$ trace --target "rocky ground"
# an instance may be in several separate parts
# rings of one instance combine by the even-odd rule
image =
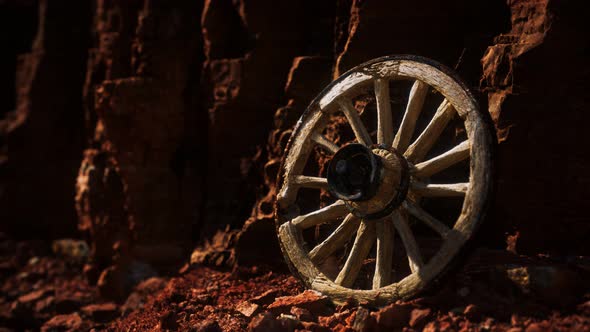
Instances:
[[[505,251],[477,250],[422,296],[406,302],[398,302],[382,308],[350,303],[335,305],[319,293],[307,289],[283,267],[212,267],[188,264],[172,275],[152,277],[141,281],[124,300],[117,302],[103,300],[98,286],[90,286],[83,271],[85,252],[82,247],[67,251],[54,243],[53,248],[42,242],[16,242],[2,238],[0,306],[0,331],[34,330],[53,331],[123,330],[128,331],[243,331],[372,331],[376,330],[433,331],[538,331],[555,330],[590,331],[590,295],[587,282],[590,272],[589,258],[580,257],[526,257]]]

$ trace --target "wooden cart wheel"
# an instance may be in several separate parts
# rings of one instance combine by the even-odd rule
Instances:
[[[429,59],[413,56],[390,56],[367,62],[349,71],[333,82],[310,104],[294,130],[286,150],[278,176],[278,191],[275,212],[278,236],[283,253],[292,270],[309,287],[330,296],[335,302],[352,301],[382,304],[416,295],[440,275],[474,232],[482,218],[490,183],[490,135],[476,102],[463,83],[447,68]],[[345,119],[354,135],[349,142],[331,139],[326,129],[339,116],[341,123]],[[313,153],[323,153],[330,159],[325,177],[304,173]],[[372,132],[366,123],[371,121],[367,108],[359,113],[356,106],[362,94],[368,94],[375,103],[376,130]],[[333,203],[322,206],[302,207],[302,192],[309,194],[310,190],[333,198]],[[416,235],[417,229],[428,242],[436,236],[438,243],[430,256],[425,256]],[[452,170],[450,179],[456,178],[458,170],[463,170],[464,181],[440,183],[436,177]],[[458,202],[456,214],[443,212],[453,199]],[[442,136],[456,140],[451,146],[437,147]],[[426,210],[428,205],[444,207],[437,217]],[[331,230],[321,238],[319,228],[329,226]],[[431,115],[422,112],[432,105]],[[400,108],[398,117],[393,109],[397,104]],[[398,93],[406,84],[409,91]],[[316,239],[304,232],[314,231]],[[464,141],[456,142],[462,132]],[[450,128],[452,123],[462,128]],[[399,95],[405,98],[401,104]],[[403,260],[398,259],[401,250]]]

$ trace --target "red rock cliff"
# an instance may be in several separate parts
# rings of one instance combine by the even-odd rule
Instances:
[[[589,74],[587,67],[589,36],[584,32],[583,5],[575,1],[408,1],[347,0],[286,2],[238,0],[174,1],[153,0],[120,2],[101,0],[76,5],[75,11],[57,1],[41,0],[39,26],[32,52],[21,57],[17,83],[17,109],[0,122],[2,153],[0,160],[0,218],[17,231],[79,228],[91,242],[96,267],[102,269],[112,264],[114,255],[125,247],[125,255],[162,267],[184,259],[193,244],[226,227],[243,230],[237,241],[238,259],[245,263],[280,250],[270,244],[261,249],[260,238],[273,242],[272,205],[277,168],[291,128],[309,101],[333,78],[363,61],[389,54],[415,54],[430,57],[456,69],[489,112],[497,130],[495,193],[488,221],[480,239],[491,246],[504,247],[507,233],[515,250],[525,253],[589,254],[585,244],[590,228],[584,208],[589,199],[588,178],[584,171],[590,165],[584,124],[588,122],[586,90]]]

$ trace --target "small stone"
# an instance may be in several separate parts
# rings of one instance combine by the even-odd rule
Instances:
[[[481,327],[489,330],[492,329],[493,326],[496,325],[496,320],[493,318],[489,317],[487,318],[486,318],[484,322],[480,324]]]
[[[377,312],[372,313],[371,316],[375,317],[378,328],[385,329],[400,329],[409,324],[411,312],[413,306],[409,304],[395,303],[383,308]]]
[[[192,299],[198,304],[212,304],[213,302],[213,297],[209,294],[199,294],[201,295],[197,295]]]
[[[214,285],[207,287],[206,290],[209,294],[210,293],[214,292],[219,291],[219,285]]]
[[[423,332],[435,332],[437,331],[437,327],[435,322],[430,322],[424,327]]]
[[[288,296],[276,298],[274,302],[266,308],[276,315],[290,312],[290,307],[296,306],[307,310],[316,315],[326,315],[331,313],[331,310],[329,306],[329,299],[320,293],[312,290],[307,290],[295,296]]]
[[[410,319],[409,323],[410,327],[418,329],[422,327],[425,324],[431,313],[431,309],[427,308],[425,309],[416,309],[412,310]]]
[[[82,308],[81,311],[85,316],[90,317],[94,321],[103,323],[108,322],[113,320],[119,316],[119,311],[117,305],[111,302],[110,303],[94,304],[88,305]]]
[[[199,265],[216,266],[231,265],[235,260],[234,254],[232,248],[239,232],[238,230],[231,230],[228,228],[224,230],[220,230],[202,246],[195,248],[191,255],[190,260],[190,265]]]
[[[333,315],[324,316],[318,317],[318,321],[321,325],[329,327],[333,329],[334,328],[339,324],[344,321],[346,321],[346,318],[350,316],[350,310],[345,310],[345,311],[333,314]]]
[[[24,304],[34,303],[35,302],[50,294],[54,294],[54,290],[45,288],[46,289],[42,289],[35,291],[31,292],[19,297],[17,300],[19,303]]]
[[[250,323],[248,326],[248,331],[255,332],[272,332],[276,331],[278,332],[283,330],[278,322],[274,319],[273,315],[268,312],[257,315]]]
[[[250,302],[260,305],[268,305],[272,303],[274,301],[278,294],[278,290],[276,289],[272,289],[266,291],[260,295],[252,298],[251,297]]]
[[[54,294],[54,290],[49,288],[46,288],[28,293],[17,298],[17,300],[13,302],[10,308],[11,315],[18,317],[27,317],[32,315],[34,310],[37,306],[37,303],[41,301],[47,297],[52,297],[52,294]]]
[[[151,293],[152,294],[157,292],[165,287],[167,283],[167,280],[159,277],[151,277],[141,282],[136,286],[135,291],[147,293]]]
[[[243,301],[237,305],[235,309],[239,312],[246,317],[250,317],[257,313],[260,308],[261,307],[257,304],[252,303],[248,301]]]
[[[280,325],[283,331],[293,331],[300,325],[300,321],[294,316],[293,315],[281,314],[276,320]]]
[[[74,313],[66,315],[59,315],[55,316],[44,324],[41,328],[41,332],[64,331],[75,331],[82,330],[83,323],[82,319],[78,313]]]
[[[185,263],[180,269],[179,267],[178,273],[180,274],[184,274],[188,272],[190,270],[191,266],[189,263]]]
[[[298,320],[303,321],[307,321],[311,322],[312,321],[316,321],[310,311],[306,309],[298,307],[292,307],[290,311],[291,314],[295,316]]]

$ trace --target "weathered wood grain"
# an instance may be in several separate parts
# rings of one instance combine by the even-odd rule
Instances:
[[[338,226],[334,232],[330,234],[327,238],[315,247],[309,252],[309,257],[315,264],[319,264],[337,250],[343,247],[351,238],[354,233],[358,230],[360,223],[360,219],[352,214],[348,214],[342,223]]]
[[[282,247],[289,252],[289,261],[295,268],[298,272],[299,275],[303,276],[305,284],[310,284],[319,273],[318,269],[315,266],[308,258],[301,244],[303,240],[300,231],[290,222],[285,222],[278,228],[279,238],[282,243]]]
[[[445,98],[438,108],[435,114],[427,126],[415,141],[408,148],[403,155],[411,162],[414,163],[421,161],[427,154],[438,139],[452,117],[455,113],[453,105]]]
[[[428,177],[441,171],[455,164],[468,158],[469,154],[470,145],[468,139],[448,151],[438,156],[428,160],[415,165],[414,171],[414,175],[419,178],[423,178]]]
[[[315,134],[314,134],[312,138],[314,142],[316,142],[320,147],[329,152],[333,154],[334,154],[339,150],[339,146],[334,143],[326,138],[324,135],[317,133]]]
[[[375,223],[371,221],[366,221],[362,220],[352,248],[344,266],[336,278],[335,283],[344,287],[351,287],[356,279],[364,261],[372,247],[375,241]]]
[[[393,123],[391,110],[389,86],[389,80],[379,78],[374,81],[374,86],[377,109],[378,130],[377,128],[377,144],[383,144],[387,149],[391,146],[393,138]]]
[[[461,197],[465,195],[469,186],[469,183],[436,184],[427,184],[420,182],[412,182],[410,186],[411,190],[420,195],[426,197]]]
[[[376,222],[376,235],[377,239],[376,260],[376,266],[373,281],[373,289],[378,289],[391,283],[391,278],[393,258],[394,236],[394,230],[391,218],[385,218]]]
[[[313,226],[326,222],[333,221],[337,218],[346,216],[348,213],[348,209],[343,201],[339,200],[332,204],[318,210],[312,212],[305,215],[299,216],[292,220],[293,225],[298,227],[302,229],[306,229]]]
[[[291,180],[294,177],[301,174],[308,159],[313,145],[313,141],[307,138],[311,136],[319,130],[319,126],[324,118],[325,114],[316,106],[310,106],[311,113],[306,119],[305,126],[302,126],[292,134],[288,150],[285,155],[279,181],[283,184],[278,186],[277,203],[280,208],[286,209],[295,202],[298,191],[298,186],[293,184]]]
[[[424,102],[428,92],[429,86],[425,83],[417,79],[410,90],[409,98],[403,118],[398,131],[395,136],[393,143],[393,147],[397,149],[401,153],[405,152],[412,138],[417,120],[422,110]]]
[[[372,140],[357,111],[352,104],[351,100],[344,98],[338,99],[338,103],[342,111],[345,115],[358,141],[366,146],[372,146]]]
[[[407,218],[404,213],[400,213],[399,211],[395,211],[392,215],[393,223],[405,247],[408,259],[409,266],[412,273],[416,273],[422,268],[424,264],[422,258],[418,245],[409,226]]]
[[[408,201],[404,201],[402,205],[404,209],[417,218],[423,222],[436,232],[443,238],[445,238],[451,229],[443,223],[432,216],[417,205]]]
[[[293,183],[301,187],[309,188],[322,189],[327,190],[328,188],[328,183],[326,178],[317,177],[309,176],[300,175],[293,177]]]

